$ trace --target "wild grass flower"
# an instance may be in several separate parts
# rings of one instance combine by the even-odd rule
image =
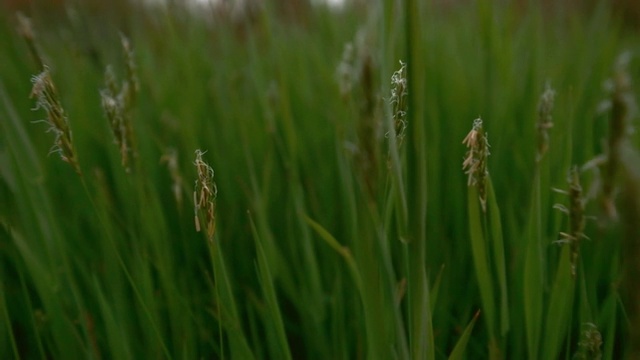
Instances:
[[[400,146],[404,140],[407,123],[406,117],[408,106],[406,99],[407,95],[407,86],[406,63],[399,61],[400,65],[400,69],[393,73],[391,79],[391,95],[389,102],[392,107],[393,118],[393,122],[395,130],[395,135],[398,140],[398,146]]]
[[[195,182],[193,197],[194,197],[195,226],[198,233],[201,229],[199,215],[202,210],[206,215],[206,230],[209,241],[213,241],[216,226],[215,219],[215,202],[217,195],[217,187],[214,181],[214,171],[207,163],[203,161],[202,157],[205,153],[198,149],[195,151],[196,157],[194,164],[196,168],[198,177]]]
[[[488,135],[483,128],[483,122],[481,118],[474,119],[472,130],[467,135],[462,142],[469,148],[463,162],[463,169],[468,176],[467,186],[476,186],[478,193],[483,212],[486,212],[487,186],[487,179],[488,173],[487,161],[490,154],[489,149]]]
[[[133,53],[129,41],[126,37],[121,36],[124,53],[124,57],[127,76],[120,86],[118,85],[115,74],[111,66],[107,66],[105,73],[105,88],[100,91],[103,109],[108,120],[114,137],[114,141],[118,147],[121,155],[121,162],[126,171],[129,172],[132,160],[136,155],[132,122],[130,113],[136,98],[136,95],[139,90],[139,85],[135,69],[135,63],[133,59]]]
[[[35,109],[44,109],[47,114],[47,118],[41,121],[48,123],[49,127],[48,132],[53,132],[55,136],[54,144],[49,153],[58,153],[62,160],[70,164],[79,175],[82,175],[77,159],[73,144],[72,132],[69,127],[68,120],[63,108],[59,97],[47,67],[45,66],[44,70],[39,74],[31,78],[33,85],[30,97],[36,97],[37,100]]]
[[[538,140],[537,158],[536,156],[537,161],[540,161],[549,148],[549,131],[553,126],[552,112],[554,105],[555,92],[547,82],[544,91],[540,98],[538,106],[538,121],[536,125],[538,135],[537,142]]]
[[[591,323],[585,323],[578,345],[578,350],[572,359],[581,360],[599,360],[602,358],[601,347],[603,343],[602,336],[595,324]]]
[[[576,277],[580,250],[580,244],[583,239],[589,239],[584,233],[586,221],[585,210],[585,200],[583,197],[579,171],[577,166],[573,166],[570,171],[568,179],[569,187],[568,191],[553,189],[557,192],[567,195],[569,198],[569,207],[559,204],[555,204],[554,208],[568,215],[569,217],[569,228],[568,232],[560,232],[560,239],[555,242],[559,244],[569,244],[571,252],[571,273],[574,278]]]

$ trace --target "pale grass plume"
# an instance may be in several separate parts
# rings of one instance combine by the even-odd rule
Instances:
[[[82,174],[77,160],[77,156],[74,147],[72,133],[69,126],[67,117],[63,108],[55,86],[49,72],[49,69],[45,66],[44,70],[39,75],[33,76],[31,80],[33,84],[31,96],[36,98],[36,109],[44,109],[47,114],[47,118],[41,121],[49,125],[48,131],[55,134],[54,144],[49,153],[58,153],[63,161],[69,163],[78,174]]]
[[[480,117],[474,120],[472,129],[463,140],[462,143],[466,145],[468,150],[463,161],[463,169],[468,177],[467,185],[476,187],[483,212],[486,212],[487,182],[487,178],[489,174],[488,167],[488,156],[490,155],[489,148],[488,135],[483,128],[483,121]]]
[[[197,232],[201,231],[201,221],[199,215],[205,213],[204,223],[205,221],[207,237],[211,243],[215,234],[216,225],[215,212],[215,208],[217,193],[217,186],[214,180],[214,170],[203,160],[202,156],[206,153],[198,149],[195,152],[196,158],[194,163],[198,176],[195,182],[193,197],[194,197],[195,226]]]

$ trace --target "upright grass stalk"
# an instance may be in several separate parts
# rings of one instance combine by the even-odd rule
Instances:
[[[413,359],[435,359],[435,344],[433,335],[432,316],[429,303],[429,284],[426,265],[427,233],[427,181],[426,130],[424,105],[418,94],[425,94],[424,85],[427,81],[423,67],[424,62],[423,53],[419,52],[423,31],[422,25],[423,4],[415,0],[409,0],[404,3],[404,32],[407,67],[407,98],[408,108],[405,120],[412,126],[407,139],[407,192],[412,195],[407,198],[407,231],[408,243],[404,250],[408,253],[406,257],[408,261],[407,271],[408,321],[409,330],[410,354]]]
[[[388,197],[388,213],[394,212],[398,230],[397,231],[398,235],[402,241],[406,241],[407,234],[408,206],[405,181],[406,177],[405,154],[403,145],[406,134],[408,105],[407,96],[407,63],[400,61],[400,69],[394,72],[391,79],[391,95],[389,100],[389,104],[391,111],[386,127],[387,128],[388,152],[387,167],[389,168],[390,186]]]
[[[488,167],[489,145],[486,133],[483,128],[483,123],[482,119],[475,119],[472,129],[462,142],[469,148],[463,164],[463,168],[468,176],[468,200],[469,222],[472,252],[479,285],[483,308],[486,315],[486,321],[490,337],[489,350],[491,359],[501,358],[500,337],[505,336],[509,329],[508,298],[504,245],[500,215],[499,209],[492,184],[489,175]],[[496,303],[495,296],[496,288],[499,288],[500,300]],[[500,314],[495,310],[498,306],[500,310]]]
[[[537,149],[533,191],[529,217],[527,226],[525,259],[523,276],[524,306],[524,311],[527,339],[527,347],[529,358],[534,359],[539,358],[540,339],[543,317],[543,306],[546,278],[546,248],[543,235],[546,224],[543,220],[542,195],[542,183],[548,184],[549,163],[545,156],[549,146],[549,130],[553,127],[552,114],[555,92],[547,83],[545,90],[541,96],[538,105],[538,117],[536,128],[538,133],[537,140],[538,144]]]
[[[569,230],[565,232],[560,232],[561,239],[555,243],[570,245],[563,246],[560,255],[560,259],[549,297],[549,304],[546,315],[543,352],[545,358],[558,356],[563,343],[567,337],[571,328],[569,325],[572,318],[572,304],[575,298],[576,280],[579,264],[580,242],[587,237],[584,232],[586,218],[584,212],[585,199],[583,197],[579,171],[577,166],[573,166],[568,175],[569,191],[555,190],[569,196],[569,207],[559,204],[553,207],[568,215],[569,219]]]
[[[604,103],[604,108],[610,110],[609,128],[604,176],[602,187],[602,201],[607,215],[614,219],[621,220],[623,234],[622,247],[623,251],[624,297],[628,311],[630,330],[630,341],[632,345],[627,354],[631,359],[640,356],[640,293],[637,284],[637,280],[640,276],[640,268],[637,259],[640,254],[640,232],[638,225],[640,218],[640,161],[640,154],[634,141],[633,135],[635,131],[632,122],[637,116],[637,107],[629,66],[632,58],[630,52],[623,52],[618,58],[615,64],[613,76],[606,84],[610,95],[610,100]],[[620,205],[621,209],[619,219],[617,208],[614,203],[615,195],[619,191],[621,195]]]

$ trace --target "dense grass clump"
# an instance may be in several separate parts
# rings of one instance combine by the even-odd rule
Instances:
[[[480,0],[453,6],[411,0],[350,4],[338,9],[298,1],[188,8],[175,1],[160,7],[120,1],[107,11],[92,1],[26,8],[28,16],[4,12],[0,22],[0,358],[270,358],[275,359],[396,358],[587,359],[634,358],[640,354],[640,266],[640,159],[636,132],[637,37],[618,24],[607,7],[594,7],[581,12]]]

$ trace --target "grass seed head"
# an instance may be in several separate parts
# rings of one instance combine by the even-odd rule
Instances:
[[[585,201],[583,197],[582,188],[580,181],[580,174],[577,166],[573,166],[570,171],[568,180],[569,184],[569,188],[567,192],[561,191],[569,197],[569,207],[563,205],[557,204],[553,207],[561,211],[569,216],[569,232],[560,232],[560,239],[555,242],[559,244],[569,244],[571,251],[571,275],[575,278],[577,274],[577,267],[579,258],[580,244],[583,239],[589,239],[584,233],[586,221],[585,210]]]
[[[68,120],[66,116],[48,69],[45,67],[44,71],[37,75],[32,77],[33,86],[30,97],[36,97],[36,109],[43,109],[47,112],[47,117],[44,121],[49,125],[48,131],[55,134],[54,144],[50,151],[59,154],[62,160],[70,164],[78,174],[82,174],[79,166],[73,144],[72,134],[68,124]]]
[[[615,185],[621,162],[621,149],[630,136],[634,131],[632,124],[632,120],[635,116],[637,111],[637,105],[634,99],[631,76],[628,70],[628,66],[631,59],[630,53],[626,52],[619,56],[616,62],[613,75],[605,84],[605,89],[610,93],[610,98],[599,107],[610,112],[609,128],[609,132],[606,149],[606,161],[604,168],[602,182],[602,205],[605,212],[610,219],[617,219],[617,210],[614,203],[616,190]]]
[[[217,187],[214,178],[214,171],[207,163],[203,161],[202,157],[205,153],[198,149],[195,151],[196,157],[194,164],[196,168],[198,177],[195,182],[194,193],[194,200],[195,224],[197,232],[201,230],[200,225],[199,213],[205,212],[206,228],[207,234],[209,241],[213,241],[216,226],[215,217],[215,200],[217,196]]]
[[[124,102],[129,108],[135,101],[138,93],[140,89],[133,49],[128,38],[121,33],[121,41],[123,49],[126,74],[126,80],[123,84],[122,95],[124,98]]]
[[[603,343],[602,336],[595,324],[591,323],[585,323],[578,345],[578,350],[573,359],[588,360],[599,360],[602,358],[601,347]]]
[[[393,122],[395,130],[395,135],[398,140],[398,146],[400,146],[404,140],[407,123],[406,117],[408,108],[408,105],[406,99],[408,93],[406,69],[406,63],[400,61],[400,68],[392,74],[391,81],[391,95],[389,102],[392,107],[393,115]]]
[[[468,150],[463,162],[463,169],[468,176],[467,186],[474,186],[478,189],[479,198],[483,211],[486,212],[486,182],[488,174],[487,160],[490,154],[489,149],[488,135],[483,129],[483,122],[480,117],[474,120],[472,129],[464,139],[462,143],[466,145]]]
[[[347,44],[344,49],[342,59],[337,69],[337,75],[342,99],[354,106],[353,109],[358,109],[358,116],[355,129],[357,138],[356,162],[360,176],[368,192],[371,196],[379,186],[378,172],[380,143],[383,136],[381,116],[381,106],[378,82],[379,65],[376,59],[375,32],[372,27],[364,27],[358,31],[352,43]]]
[[[105,88],[100,92],[102,101],[102,106],[113,133],[115,143],[118,147],[121,155],[121,162],[126,171],[129,173],[132,161],[132,158],[136,156],[136,147],[134,141],[133,127],[130,113],[136,98],[139,87],[133,56],[133,51],[128,39],[123,34],[121,37],[124,54],[124,59],[127,76],[120,86],[119,86],[112,67],[108,65],[105,74]]]
[[[552,114],[554,103],[555,92],[547,82],[545,90],[541,96],[538,106],[538,121],[536,125],[538,136],[537,160],[540,161],[548,149],[549,143],[549,129],[553,128]]]

